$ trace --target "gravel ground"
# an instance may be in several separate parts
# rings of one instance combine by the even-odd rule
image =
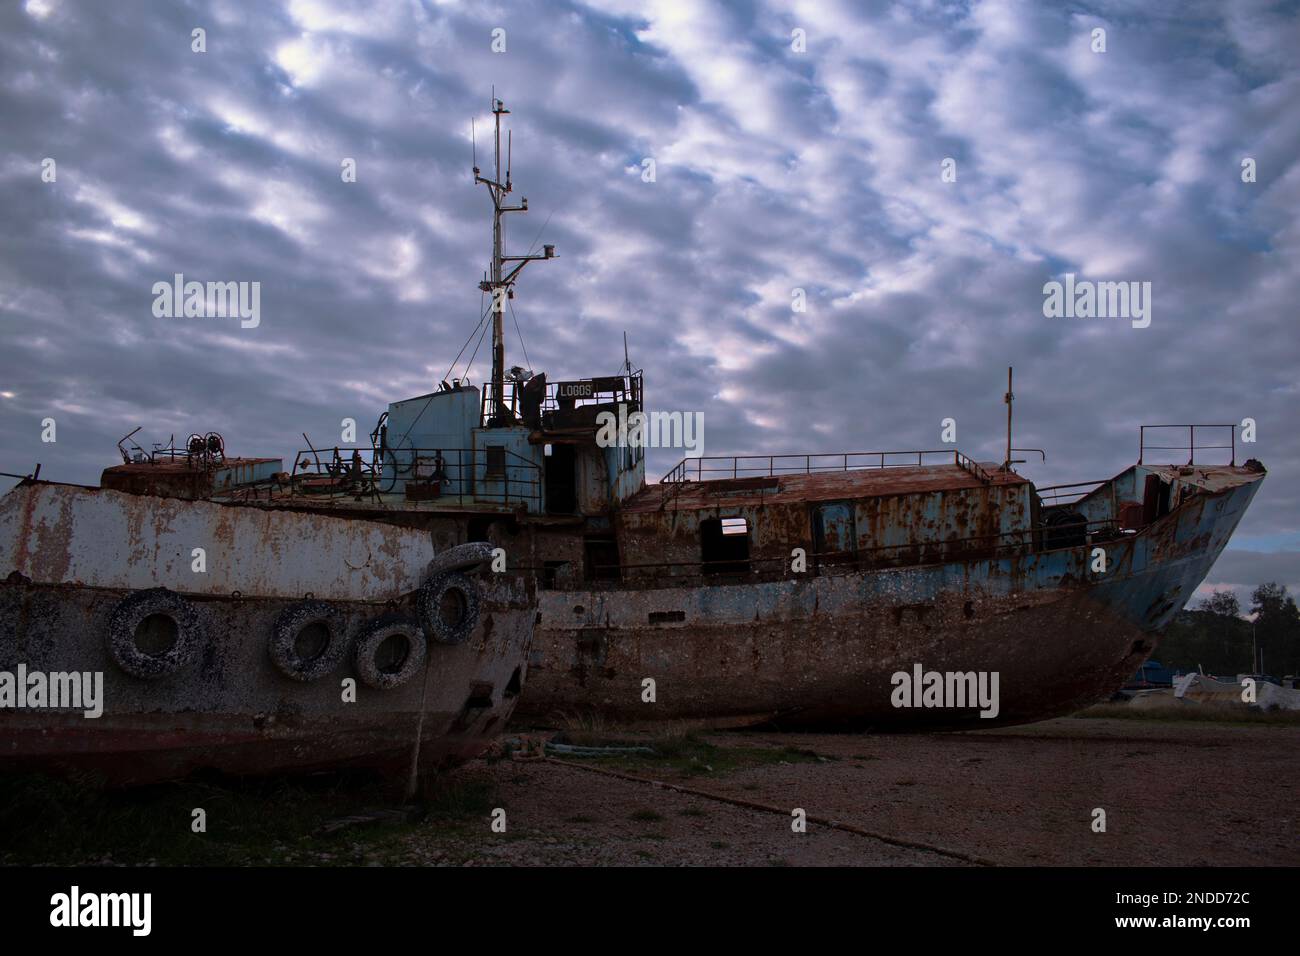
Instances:
[[[506,833],[492,833],[486,818],[453,825],[427,823],[400,837],[386,863],[464,865],[970,865],[959,859],[808,822],[807,833],[792,832],[790,809],[1001,865],[1299,865],[1300,727],[1215,724],[1193,722],[1065,718],[1021,728],[930,736],[735,733],[707,734],[708,742],[733,754],[744,748],[811,751],[818,756],[788,762],[772,759],[722,772],[690,772],[650,761],[619,763],[618,770],[781,809],[768,813],[550,762],[474,762],[456,772],[457,782],[491,787],[494,803],[506,811]],[[1092,832],[1093,808],[1106,810],[1106,833]],[[585,766],[610,766],[606,761],[587,759]]]

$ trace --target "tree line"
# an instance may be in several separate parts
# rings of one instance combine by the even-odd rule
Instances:
[[[1300,674],[1300,610],[1285,585],[1269,582],[1255,588],[1251,597],[1250,620],[1243,617],[1239,599],[1230,591],[1220,591],[1203,600],[1196,608],[1180,612],[1171,623],[1154,656],[1170,669],[1188,671],[1198,669],[1210,674],[1262,673],[1279,677]]]

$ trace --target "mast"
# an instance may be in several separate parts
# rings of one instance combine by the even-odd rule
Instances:
[[[528,201],[525,196],[517,206],[505,205],[505,198],[512,190],[510,161],[512,142],[508,137],[505,177],[501,177],[501,116],[509,114],[502,101],[494,97],[492,109],[495,123],[494,159],[495,165],[494,179],[483,178],[477,165],[473,166],[474,182],[486,185],[493,201],[493,241],[492,264],[489,276],[480,284],[480,288],[491,296],[491,307],[493,314],[492,378],[490,385],[492,414],[489,425],[504,424],[506,420],[504,394],[505,371],[504,336],[504,312],[507,300],[514,297],[513,287],[514,281],[527,263],[534,260],[555,258],[554,245],[544,245],[542,255],[508,256],[504,254],[504,213],[528,211]],[[507,263],[518,263],[508,272],[504,271]]]
[[[1012,406],[1014,399],[1012,388],[1012,378],[1013,368],[1009,366],[1007,391],[1004,396],[1004,402],[1007,407],[1007,433],[1006,456],[1004,461],[1003,470],[1007,472],[1011,472],[1012,456]]]

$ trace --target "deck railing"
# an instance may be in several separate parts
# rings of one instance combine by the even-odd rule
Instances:
[[[487,448],[472,449],[407,447],[378,449],[333,447],[309,449],[296,453],[289,483],[295,493],[331,497],[368,497],[379,499],[398,490],[400,484],[408,500],[432,500],[440,498],[455,498],[506,504],[525,503],[540,511],[542,488],[541,467],[505,448],[499,449],[499,458],[490,461]]]
[[[561,381],[547,381],[537,410],[543,415],[593,404],[626,404],[629,412],[641,409],[643,389],[643,371],[636,370],[620,375]],[[527,384],[507,380],[503,385],[503,415],[499,417],[490,383],[483,383],[480,416],[482,425],[486,427],[503,417],[507,420],[522,420],[524,416],[523,404]]]
[[[1098,489],[1110,483],[1111,478],[1094,481],[1078,482],[1037,488],[1036,491],[1044,506],[1049,507],[1076,503],[1091,494]]]
[[[1140,425],[1140,444],[1138,464],[1143,464],[1148,451],[1186,451],[1188,455],[1187,465],[1196,465],[1196,453],[1212,450],[1230,450],[1231,455],[1229,464],[1235,467],[1235,442],[1236,424],[1221,425],[1195,424],[1191,425]],[[1162,445],[1148,444],[1147,431],[1169,430],[1170,429],[1187,430],[1187,444]],[[1198,444],[1197,437],[1197,429],[1206,430],[1213,429],[1218,430],[1227,429],[1229,444],[1211,444],[1203,440]],[[1156,440],[1172,440],[1161,438],[1157,435]],[[1167,464],[1172,462],[1160,462]]]
[[[766,477],[900,467],[914,467],[951,462],[985,483],[992,482],[992,476],[970,457],[953,449],[935,450],[881,451],[844,453],[794,454],[758,456],[714,456],[684,458],[660,480],[662,505],[677,497],[684,485],[690,482]]]

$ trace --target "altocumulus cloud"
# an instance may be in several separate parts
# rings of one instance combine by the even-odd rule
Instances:
[[[28,470],[37,459],[54,479],[94,482],[121,435],[140,424],[151,439],[217,429],[236,453],[292,453],[299,432],[332,437],[344,416],[371,423],[388,400],[426,390],[443,377],[482,311],[477,284],[489,250],[485,196],[470,183],[470,117],[486,130],[492,87],[513,111],[515,180],[535,211],[510,223],[513,252],[544,239],[563,257],[524,276],[516,306],[531,365],[559,378],[615,372],[625,329],[654,407],[705,411],[710,453],[934,447],[941,419],[956,417],[960,447],[984,459],[999,459],[1004,367],[1016,365],[1017,445],[1046,448],[1049,461],[1025,466],[1041,482],[1103,478],[1135,460],[1138,423],[1257,420],[1260,442],[1246,449],[1272,472],[1210,585],[1274,576],[1296,586],[1300,528],[1293,304],[1300,294],[1299,25],[1293,4],[921,3],[866,8],[854,3],[519,2],[502,4],[299,0],[251,6],[215,0],[170,4],[28,0],[0,8],[0,322],[0,470]],[[1042,285],[1069,271],[1094,279],[1152,282],[1153,325],[1137,331],[1124,321],[1044,318]],[[151,287],[178,272],[198,280],[260,281],[262,323],[153,318]],[[42,418],[58,421],[57,445],[40,443]],[[341,181],[343,158],[356,159],[357,182]],[[1257,182],[1241,182],[1244,157],[1256,161]],[[794,288],[806,290],[807,311],[790,311]],[[655,452],[651,472],[667,471],[672,452]],[[57,161],[57,181],[40,178],[45,157]],[[505,28],[505,53],[492,52],[493,29]],[[206,53],[192,51],[193,29],[206,31]],[[943,160],[955,160],[956,182],[941,181]],[[655,159],[655,182],[641,179],[644,158]],[[1106,52],[1093,52],[1094,30],[1105,30]],[[471,377],[487,372],[481,350]]]

